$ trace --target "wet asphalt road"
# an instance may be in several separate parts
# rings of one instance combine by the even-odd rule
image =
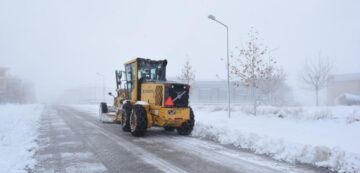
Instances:
[[[329,171],[308,166],[302,165],[293,165],[277,161],[233,148],[229,146],[225,146],[206,140],[190,137],[179,136],[176,132],[166,132],[160,128],[153,128],[149,129],[146,136],[141,138],[132,137],[130,133],[123,132],[119,124],[103,123],[99,122],[96,117],[72,108],[64,106],[48,106],[43,114],[41,121],[40,135],[38,141],[40,147],[34,155],[38,163],[30,172],[79,173],[98,173],[107,172],[114,173],[123,172],[150,173],[169,172],[173,173],[178,172],[195,172],[218,173],[227,172],[256,173],[301,172],[312,173],[317,172],[324,173]]]

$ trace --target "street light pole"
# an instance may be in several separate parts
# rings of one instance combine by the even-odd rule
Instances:
[[[228,105],[228,117],[231,118],[230,101],[230,71],[229,66],[230,68],[229,59],[229,30],[227,25],[223,23],[216,19],[214,15],[209,15],[208,18],[220,24],[226,28],[226,39],[227,43],[226,41],[227,49],[227,65],[226,63],[227,71],[227,89]]]

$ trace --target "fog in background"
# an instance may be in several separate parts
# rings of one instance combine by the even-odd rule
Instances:
[[[211,13],[230,27],[230,49],[241,45],[246,41],[249,30],[253,27],[259,32],[261,37],[270,49],[275,49],[271,54],[284,68],[288,75],[288,84],[294,88],[296,99],[305,104],[314,100],[312,91],[304,90],[299,79],[299,74],[306,59],[317,58],[319,52],[325,57],[331,58],[334,62],[334,73],[349,73],[360,72],[360,1],[352,0],[308,0],[288,1],[284,0],[220,1],[124,1],[66,0],[58,1],[36,0],[0,0],[0,65],[9,68],[11,74],[16,75],[33,83],[36,90],[38,100],[42,102],[49,102],[59,97],[64,89],[82,86],[101,85],[101,78],[97,73],[104,74],[107,88],[115,87],[114,76],[114,69],[123,69],[124,62],[136,57],[159,59],[168,59],[168,76],[176,76],[180,73],[182,65],[188,58],[195,69],[196,80],[220,80],[216,77],[217,73],[224,78],[226,73],[225,63],[220,59],[226,57],[225,30],[222,26],[209,20],[207,16]]]

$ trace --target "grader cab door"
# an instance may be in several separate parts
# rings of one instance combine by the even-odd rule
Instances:
[[[130,100],[134,102],[137,100],[138,81],[137,78],[137,61],[136,61],[129,63],[125,65],[126,81],[127,92],[129,93]]]

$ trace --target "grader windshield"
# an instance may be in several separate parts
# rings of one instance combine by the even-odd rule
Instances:
[[[166,60],[162,61],[156,61],[144,59],[138,59],[138,80],[149,81],[166,81]]]

